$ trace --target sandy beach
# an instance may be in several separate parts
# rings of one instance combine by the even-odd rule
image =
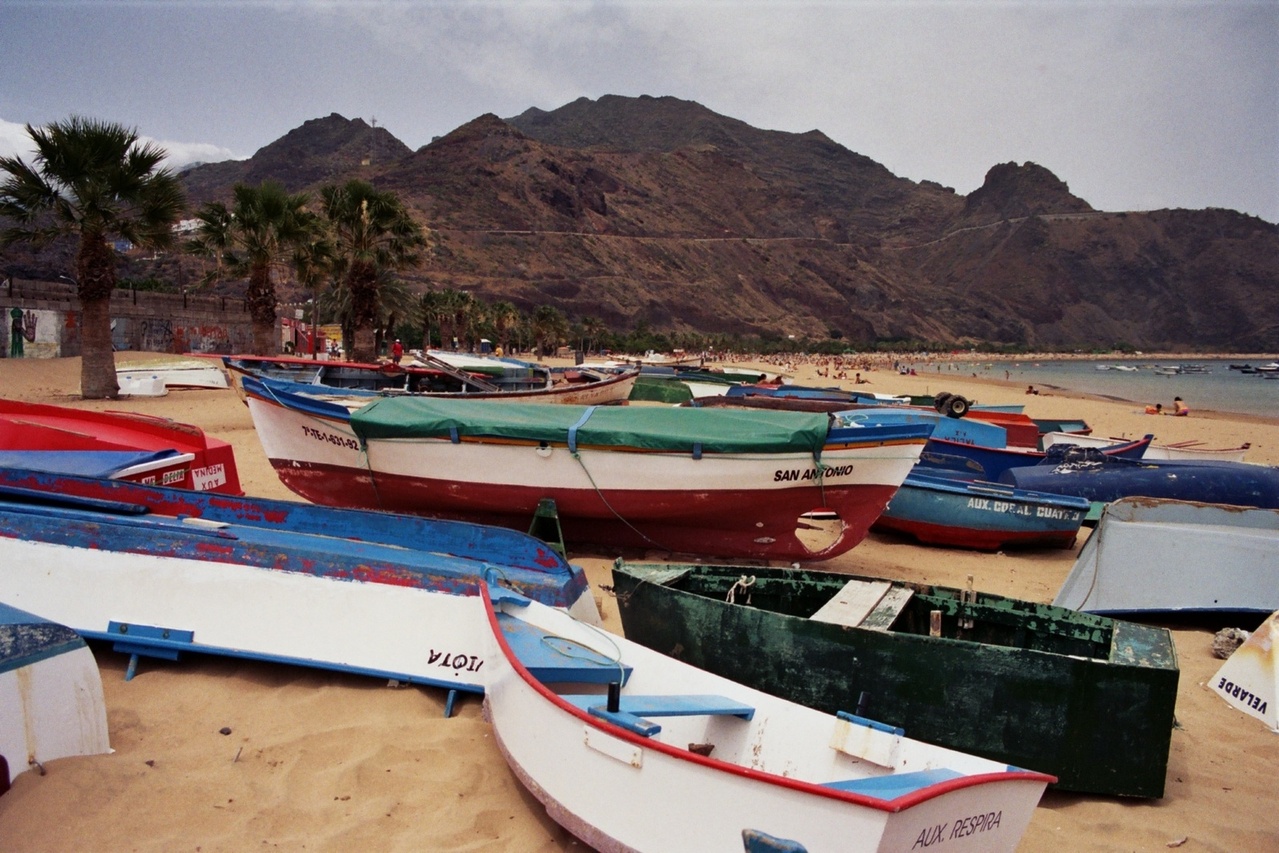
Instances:
[[[97,645],[114,754],[49,762],[46,775],[24,772],[0,801],[0,851],[132,850],[155,851],[321,850],[538,851],[583,850],[514,779],[495,747],[477,696],[464,697],[451,718],[444,718],[445,692],[428,688],[391,686],[372,679],[269,664],[192,656],[177,662],[144,660],[135,679],[124,681],[127,657]],[[1026,851],[1279,851],[1279,811],[1276,807],[1275,768],[1279,766],[1279,735],[1229,707],[1203,685],[1223,663],[1211,654],[1212,630],[1181,627],[1173,629],[1181,670],[1165,797],[1150,802],[1047,792],[1019,849]],[[907,376],[882,369],[862,371],[868,390],[895,394],[958,393],[983,403],[1024,403],[1032,418],[1085,418],[1098,436],[1135,437],[1152,432],[1160,442],[1199,440],[1208,448],[1252,443],[1247,461],[1279,465],[1279,420],[1195,410],[1183,418],[1146,416],[1138,405],[1054,392],[1026,396],[1024,386],[945,373]],[[81,408],[138,411],[193,424],[233,444],[243,488],[251,495],[296,500],[279,482],[263,453],[247,409],[233,391],[171,391],[166,397],[94,401],[79,399],[79,359],[0,360],[0,388],[6,397]],[[877,533],[845,555],[818,565],[823,569],[962,586],[970,574],[979,590],[1050,602],[1075,559],[1083,534],[1074,549],[987,554],[921,546]],[[587,570],[608,630],[621,631],[615,602],[603,591],[615,553],[576,551],[569,557]],[[818,364],[792,365],[796,383],[851,386],[851,381],[817,377]],[[664,553],[626,552],[628,558],[665,559]]]

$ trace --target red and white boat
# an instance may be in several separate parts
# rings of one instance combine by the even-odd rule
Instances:
[[[1015,851],[1051,776],[910,739],[903,730],[845,712],[828,714],[749,688],[579,622],[566,613],[499,591],[488,612],[497,647],[488,659],[484,707],[498,747],[518,779],[560,825],[597,851],[806,851],[810,853],[941,850],[951,853]]]
[[[242,495],[233,449],[228,442],[206,435],[200,428],[168,419],[134,413],[80,409],[10,400],[0,398],[0,450],[21,451],[100,451],[108,455],[130,451],[152,451],[158,454],[145,465],[130,459],[127,467],[109,476],[134,482],[203,491]]]
[[[302,497],[320,504],[405,512],[527,529],[547,499],[553,502],[565,540],[730,557],[795,560],[825,559],[847,551],[861,541],[920,456],[930,425],[832,427],[826,414],[666,407],[586,407],[488,403],[424,397],[384,397],[352,412],[345,407],[279,391],[256,379],[243,379],[246,399],[265,452],[283,483]],[[820,543],[813,512],[833,520]]]

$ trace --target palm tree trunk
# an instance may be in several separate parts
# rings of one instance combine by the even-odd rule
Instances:
[[[276,305],[276,296],[268,265],[263,264],[250,269],[249,284],[245,298],[247,310],[252,320],[253,336],[253,355],[277,355],[279,344],[275,337]]]
[[[120,394],[114,359],[110,322],[110,299],[116,284],[114,260],[104,238],[100,234],[87,233],[82,235],[76,258],[77,289],[82,313],[81,346],[82,365],[81,374],[81,395],[86,399],[116,399]]]
[[[86,399],[115,399],[120,395],[112,344],[110,322],[110,296],[89,300],[81,300],[82,313],[81,348],[81,396]]]
[[[376,268],[365,261],[353,265],[348,275],[347,282],[351,300],[351,311],[354,328],[352,361],[372,363],[376,361],[376,333],[378,289]]]
[[[376,334],[374,328],[370,326],[357,326],[354,331],[353,338],[353,348],[351,357],[352,361],[367,363],[376,362]]]

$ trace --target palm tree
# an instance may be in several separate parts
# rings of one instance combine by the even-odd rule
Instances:
[[[144,249],[165,249],[174,244],[173,228],[187,204],[179,180],[167,169],[156,168],[168,154],[162,147],[140,143],[137,131],[112,123],[75,116],[42,129],[25,126],[37,149],[31,166],[16,157],[0,157],[0,170],[9,175],[0,188],[0,218],[9,222],[0,234],[0,246],[22,241],[40,247],[61,236],[78,237],[75,276],[82,315],[81,395],[87,399],[113,399],[119,395],[111,337],[110,299],[117,283],[116,259],[111,242],[116,236]]]
[[[582,326],[584,337],[583,350],[588,352],[600,346],[608,332],[608,328],[604,321],[595,316],[587,316],[582,319]]]
[[[441,348],[458,349],[466,335],[466,327],[474,298],[469,292],[448,288],[439,292],[439,299],[441,330]]]
[[[443,309],[441,303],[442,292],[432,290],[421,294],[414,312],[423,329],[423,351],[430,350],[432,337],[431,332],[433,326],[440,329],[442,345],[444,341],[442,323]]]
[[[506,354],[510,352],[510,338],[521,319],[520,313],[513,303],[506,301],[499,301],[490,307],[490,314],[498,344]]]
[[[320,221],[305,208],[310,198],[306,193],[290,194],[276,181],[264,181],[257,187],[237,183],[233,189],[234,202],[231,208],[219,202],[206,204],[198,213],[196,237],[186,245],[190,253],[217,261],[217,267],[209,278],[221,277],[224,265],[228,274],[249,279],[245,304],[253,323],[253,354],[270,355],[278,351],[275,329],[277,310],[275,279],[286,273],[296,252],[320,238]]]
[[[317,231],[314,239],[299,244],[295,247],[292,262],[300,286],[307,288],[311,291],[311,332],[312,356],[315,356],[314,348],[318,335],[321,300],[324,285],[330,281],[334,264],[334,246],[327,236]]]
[[[557,308],[547,305],[542,305],[537,308],[532,318],[532,327],[537,346],[539,357],[551,353],[568,334],[568,321]]]
[[[329,220],[337,249],[338,270],[350,295],[353,346],[352,359],[359,361],[373,361],[376,357],[375,327],[378,321],[378,298],[379,278],[385,271],[396,271],[417,265],[417,250],[425,244],[422,232],[396,194],[380,191],[367,182],[356,179],[341,185],[326,186],[321,191],[325,214]]]
[[[455,318],[459,332],[461,348],[465,351],[473,351],[475,342],[486,319],[487,311],[487,306],[468,292],[461,292],[462,299]]]

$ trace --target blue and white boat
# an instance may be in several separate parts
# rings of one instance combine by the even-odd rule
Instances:
[[[1126,497],[1146,497],[1250,507],[1279,508],[1279,467],[1237,462],[1133,459],[1101,454],[1087,447],[1051,457],[1036,465],[1011,468],[1001,474],[998,481],[1020,488],[1083,497],[1098,503],[1107,503]]]
[[[97,661],[83,639],[72,629],[26,611],[0,604],[0,792],[7,790],[14,777],[31,769],[43,774],[45,763],[64,757],[102,754],[110,751],[107,718]]]
[[[1092,502],[1083,498],[1019,489],[997,483],[933,476],[918,468],[909,474],[872,529],[905,534],[927,544],[992,551],[1011,546],[1072,547]]]
[[[494,638],[485,708],[497,745],[515,775],[556,821],[592,849],[602,851],[851,851],[923,850],[943,842],[941,850],[969,853],[1016,850],[1045,787],[1056,778],[913,739],[902,729],[849,713],[827,714],[717,676],[620,637],[581,624],[566,613],[501,594],[488,614]]]
[[[1019,448],[986,446],[930,437],[921,455],[918,465],[918,469],[937,469],[946,472],[945,476],[961,475],[971,479],[980,479],[995,482],[1009,482],[1002,477],[1008,470],[1034,466],[1060,459],[1069,445],[1055,445],[1046,452]],[[1097,450],[1107,457],[1140,459],[1154,436],[1149,434],[1140,439],[1118,442]],[[1030,485],[1014,481],[1013,485],[1029,490],[1050,492],[1055,490],[1038,485]]]
[[[118,650],[135,656],[174,657],[193,652],[277,661],[481,693],[485,684],[484,655],[490,641],[478,586],[485,580],[596,622],[599,614],[582,570],[569,565],[549,544],[514,530],[371,511],[337,509],[284,501],[209,495],[103,479],[3,468],[0,477],[0,602],[44,615],[92,639],[111,641]]]

